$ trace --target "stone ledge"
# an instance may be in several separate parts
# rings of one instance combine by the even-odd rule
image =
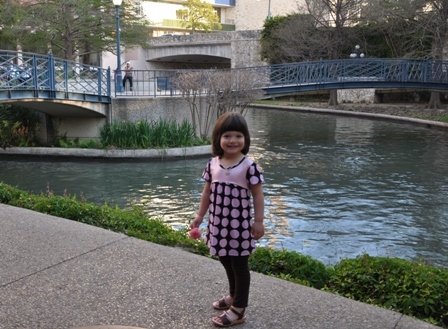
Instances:
[[[403,116],[390,115],[390,114],[377,113],[363,112],[357,111],[356,109],[352,110],[345,110],[325,108],[309,107],[302,106],[298,107],[285,105],[275,105],[257,104],[253,104],[252,107],[274,109],[292,111],[336,115],[350,116],[371,119],[378,119],[401,122],[420,125],[426,126],[428,128],[433,128],[448,129],[448,123],[436,121],[414,118]]]
[[[195,157],[211,155],[211,147],[209,144],[204,146],[187,147],[181,148],[159,149],[112,149],[108,150],[100,149],[70,148],[33,147],[13,147],[4,149],[0,149],[0,155],[30,156],[41,157],[65,157],[88,158],[128,159],[160,159],[183,158]]]

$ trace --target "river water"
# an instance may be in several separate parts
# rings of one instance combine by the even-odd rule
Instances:
[[[258,244],[302,252],[329,265],[337,263],[341,258],[352,258],[363,253],[409,259],[420,258],[431,264],[447,268],[448,250],[448,132],[415,125],[349,117],[251,108],[246,116],[251,130],[252,140],[250,155],[263,169],[266,181],[264,185],[266,207],[265,212],[266,235]],[[14,159],[0,157],[0,181],[37,193],[45,192],[48,186],[56,195],[66,193],[100,204],[105,203],[127,207],[131,205],[142,205],[150,216],[159,217],[175,228],[184,227],[192,220],[197,209],[203,184],[201,175],[208,158],[149,161],[95,161],[40,159]]]

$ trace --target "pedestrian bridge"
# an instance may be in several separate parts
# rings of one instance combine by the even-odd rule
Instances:
[[[273,95],[293,93],[302,93],[336,89],[362,89],[371,88],[380,89],[384,88],[407,89],[420,89],[444,91],[448,90],[448,61],[442,61],[411,59],[349,59],[345,60],[332,60],[297,63],[271,66],[264,71],[267,77],[265,86],[261,86],[267,95]]]
[[[160,97],[173,97],[189,93],[194,86],[179,83],[181,77],[193,72],[198,72],[196,84],[200,86],[197,90],[197,95],[210,92],[206,87],[212,75],[228,74],[229,70],[133,70],[133,88],[131,92],[128,84],[123,90],[121,81],[119,81],[120,88],[116,88],[110,69],[90,66],[55,58],[51,55],[42,55],[4,51],[0,51],[0,102],[13,103],[55,116],[77,117],[106,117],[112,96],[123,98]],[[249,81],[250,88],[262,91],[265,98],[294,94],[324,92],[337,89],[409,89],[447,91],[448,87],[448,61],[421,60],[415,59],[346,59],[344,60],[329,60],[311,61],[278,65],[231,69],[230,80],[237,90],[242,77]],[[218,89],[212,92],[220,93]]]
[[[55,58],[51,55],[42,55],[18,52],[0,51],[0,103],[13,103],[13,104],[29,108],[55,116],[86,117],[106,117],[108,105],[111,101],[110,69],[106,69],[81,64],[76,62]]]

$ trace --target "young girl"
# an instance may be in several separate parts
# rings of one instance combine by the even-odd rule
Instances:
[[[264,234],[264,200],[262,188],[263,175],[260,169],[250,158],[246,157],[250,146],[250,137],[246,121],[241,114],[234,112],[224,113],[217,121],[212,134],[212,152],[214,157],[210,159],[202,175],[205,181],[198,213],[191,225],[191,229],[199,227],[208,210],[209,218],[205,241],[210,249],[210,253],[218,257],[225,269],[229,284],[229,294],[213,303],[214,308],[220,310],[227,310],[221,315],[212,319],[217,326],[226,327],[245,322],[246,318],[245,308],[248,304],[250,277],[248,262],[249,255],[255,251],[255,241],[261,238]],[[251,214],[251,196],[253,200],[254,218]]]

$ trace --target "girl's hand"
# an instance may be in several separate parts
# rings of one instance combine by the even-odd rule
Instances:
[[[201,224],[203,221],[203,217],[197,215],[195,219],[191,222],[190,227],[191,229],[198,228]]]
[[[264,226],[263,222],[260,222],[256,221],[255,223],[254,221],[251,232],[255,240],[257,240],[261,238],[264,234]]]

